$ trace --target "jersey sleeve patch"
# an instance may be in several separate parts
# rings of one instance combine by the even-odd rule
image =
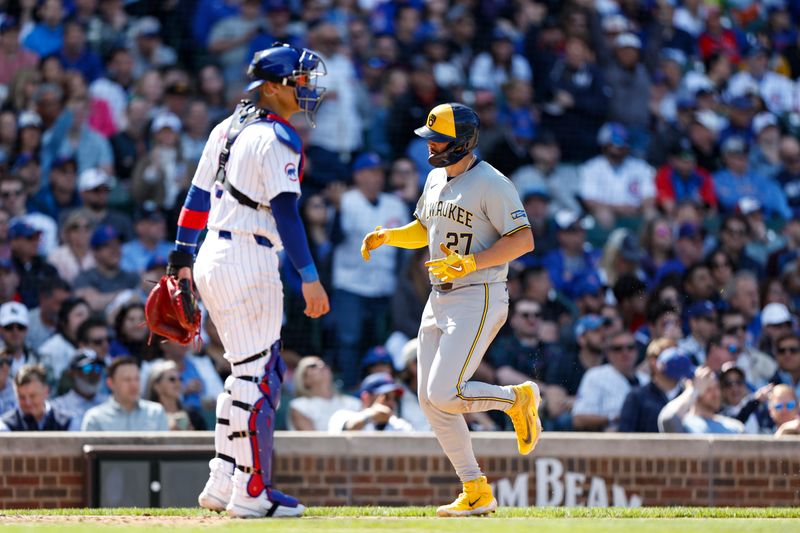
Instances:
[[[510,213],[512,220],[516,220],[527,216],[525,211],[523,210],[517,210]]]
[[[273,126],[277,139],[282,143],[286,145],[296,153],[300,154],[302,151],[302,141],[298,133],[289,127],[279,122],[273,122]]]

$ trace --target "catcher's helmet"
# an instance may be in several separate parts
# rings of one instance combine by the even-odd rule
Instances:
[[[438,105],[430,111],[426,125],[415,130],[416,135],[430,141],[450,143],[446,149],[439,153],[430,155],[427,161],[433,166],[438,168],[450,166],[461,160],[477,146],[480,122],[476,113],[470,108],[464,105],[456,103],[447,103]]]
[[[300,108],[304,111],[309,122],[313,126],[316,112],[321,102],[325,89],[317,87],[317,78],[327,74],[325,65],[317,53],[304,48],[299,49],[283,43],[275,43],[271,47],[255,53],[248,69],[248,76],[253,81],[245,88],[248,92],[256,89],[267,81],[295,87],[295,94]]]

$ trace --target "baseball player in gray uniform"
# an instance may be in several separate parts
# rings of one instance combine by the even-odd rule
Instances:
[[[420,403],[436,436],[463,484],[464,490],[454,502],[437,508],[438,516],[464,516],[488,514],[498,507],[492,491],[475,458],[463,413],[502,410],[510,416],[515,429],[520,453],[529,454],[534,448],[542,431],[537,409],[541,400],[538,388],[532,381],[513,386],[499,386],[470,380],[488,347],[507,318],[509,299],[506,284],[508,262],[532,250],[534,246],[530,225],[514,185],[497,170],[472,153],[478,141],[479,120],[473,109],[456,103],[438,105],[429,113],[426,125],[414,131],[429,142],[429,163],[436,168],[430,172],[415,211],[415,221],[401,228],[387,229],[378,228],[365,236],[362,246],[362,256],[369,261],[370,251],[384,244],[406,248],[429,247],[431,260],[427,263],[433,288],[422,316],[418,339],[418,394]]]

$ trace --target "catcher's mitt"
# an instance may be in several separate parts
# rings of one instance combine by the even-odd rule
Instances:
[[[164,275],[151,291],[148,297],[145,307],[146,320],[152,334],[156,334],[183,345],[188,345],[199,336],[201,321],[201,314],[193,291],[191,279],[178,279],[169,275]]]

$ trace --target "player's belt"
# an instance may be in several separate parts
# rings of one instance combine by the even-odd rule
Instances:
[[[253,234],[252,236],[258,245],[267,247],[272,249],[273,243],[266,237],[261,235],[257,235]],[[219,230],[218,233],[219,237],[226,240],[232,240],[233,237],[232,232],[225,230]]]
[[[448,292],[454,289],[453,284],[454,283],[445,283],[441,284],[433,285],[434,289],[440,292]]]

